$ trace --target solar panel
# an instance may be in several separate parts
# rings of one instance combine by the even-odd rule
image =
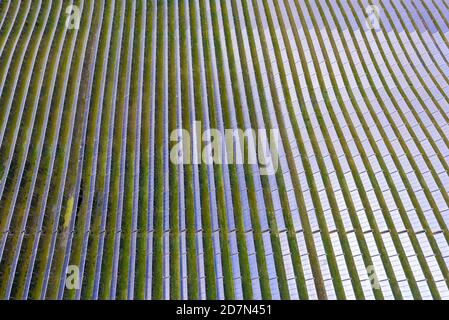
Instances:
[[[270,287],[272,295],[273,300],[277,300],[280,299],[280,294],[279,289],[277,283],[277,279],[271,279],[270,282]]]

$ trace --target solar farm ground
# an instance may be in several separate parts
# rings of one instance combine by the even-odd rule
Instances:
[[[443,0],[7,0],[0,1],[0,299],[449,299],[449,1]],[[275,150],[252,147],[248,136],[214,148],[212,132],[223,134],[227,129],[277,133],[279,140]],[[202,153],[221,160],[231,152],[278,160],[277,169],[267,173],[263,163],[202,162]]]

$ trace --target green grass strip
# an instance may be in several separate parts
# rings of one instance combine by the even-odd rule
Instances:
[[[169,198],[170,206],[169,210],[170,232],[170,298],[173,300],[180,300],[180,275],[179,218],[178,180],[178,165],[170,160],[169,169]],[[176,56],[175,47],[176,36],[175,31],[175,4],[173,0],[168,0],[168,22],[169,60],[168,59],[169,71],[169,85],[168,89],[169,95],[168,103],[169,125],[169,135],[177,129],[177,88],[176,84],[177,72],[176,64],[178,57]],[[179,141],[169,141],[169,150],[173,150]]]
[[[156,92],[155,103],[156,107],[155,114],[155,143],[154,166],[154,222],[153,253],[152,298],[156,300],[162,299],[163,287],[162,273],[163,247],[163,216],[164,212],[163,197],[163,137],[163,111],[164,83],[164,70],[166,62],[164,55],[164,14],[165,7],[163,1],[157,1],[157,31],[157,36],[156,77]]]
[[[185,208],[186,234],[187,268],[187,272],[188,300],[198,300],[198,279],[196,243],[195,213],[194,208],[193,172],[193,165],[187,164],[184,167],[184,186]],[[190,117],[189,92],[188,55],[187,51],[188,45],[187,41],[186,28],[182,27],[186,20],[186,10],[190,9],[185,6],[186,0],[179,0],[179,14],[180,48],[181,83],[182,109],[182,123],[184,131],[191,133]],[[185,145],[191,145],[190,142]]]
[[[142,104],[143,105],[142,112],[141,145],[139,186],[138,223],[138,231],[136,260],[135,281],[135,299],[142,300],[145,298],[146,266],[146,261],[149,250],[147,246],[148,215],[149,209],[148,205],[149,201],[149,178],[150,156],[151,108],[147,106],[151,106],[151,75],[152,55],[150,54],[152,46],[154,25],[153,24],[153,6],[155,5],[153,1],[147,1],[146,6],[145,46],[144,63],[143,67],[144,71],[143,83]]]

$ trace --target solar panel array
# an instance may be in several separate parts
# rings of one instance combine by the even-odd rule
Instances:
[[[0,1],[0,297],[4,299],[449,299],[449,3],[445,0],[218,0],[133,0],[51,0],[23,1]],[[211,145],[200,140],[203,131],[210,141],[208,128],[224,133],[226,129],[279,131],[279,169],[266,176],[262,164],[207,163],[191,161],[211,152]],[[184,162],[172,163],[171,153],[178,144],[193,146],[192,153],[178,153]],[[238,141],[231,147],[223,142],[219,156],[223,161],[231,152],[243,152]],[[263,158],[268,150],[246,150]],[[78,18],[79,28],[68,27]]]

